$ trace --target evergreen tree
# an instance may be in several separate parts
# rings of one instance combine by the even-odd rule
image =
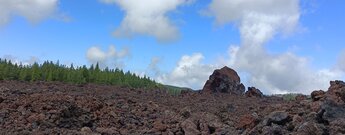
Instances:
[[[81,67],[75,67],[73,64],[69,67],[64,65],[60,65],[58,60],[55,64],[51,61],[46,61],[41,65],[37,63],[28,66],[24,66],[21,64],[14,64],[10,61],[0,59],[0,80],[11,80],[32,81],[30,82],[39,81],[58,81],[76,84],[92,83],[112,85],[127,86],[136,88],[140,87],[145,88],[152,88],[160,85],[146,76],[142,77],[128,71],[126,73],[122,70],[117,68],[115,69],[108,69],[110,68],[101,69],[98,63],[95,65],[91,65],[89,69],[85,65]]]

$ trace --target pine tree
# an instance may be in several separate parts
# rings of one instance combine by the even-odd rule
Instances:
[[[70,67],[64,65],[60,65],[58,60],[55,64],[51,61],[45,61],[42,65],[35,63],[29,66],[14,64],[10,61],[0,59],[0,80],[10,80],[35,81],[57,81],[66,82],[74,84],[94,83],[101,84],[114,85],[134,87],[134,88],[143,87],[141,88],[155,87],[159,85],[148,77],[147,76],[141,77],[129,71],[128,70],[125,74],[123,70],[117,68],[115,69],[108,69],[110,68],[101,69],[98,62],[96,65],[91,65],[89,69],[85,65],[81,67],[76,66],[76,68],[72,63]]]
[[[39,66],[38,63],[34,63],[32,67],[31,81],[33,82],[36,81],[40,80]]]

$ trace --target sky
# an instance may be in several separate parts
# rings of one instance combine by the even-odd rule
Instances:
[[[0,57],[19,63],[30,64],[47,60],[58,61],[63,64],[88,65],[99,63],[103,67],[119,68],[132,71],[140,75],[147,75],[161,83],[196,89],[201,89],[213,70],[225,66],[231,67],[237,71],[246,87],[255,86],[267,94],[274,94],[291,92],[307,94],[314,90],[322,89],[327,90],[330,80],[345,80],[345,28],[344,5],[345,1],[337,0],[328,1],[324,0],[139,0],[13,0],[0,0]]]

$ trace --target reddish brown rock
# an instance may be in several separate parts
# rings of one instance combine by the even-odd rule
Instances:
[[[262,92],[258,89],[254,87],[248,87],[248,91],[244,94],[248,97],[259,97],[260,98],[264,96]]]
[[[161,120],[156,120],[158,121],[155,121],[153,125],[154,129],[154,131],[165,131],[167,128],[168,127],[164,124],[163,124]]]
[[[31,123],[34,122],[43,121],[45,119],[45,115],[41,113],[42,114],[33,114],[27,118],[27,121]]]
[[[321,90],[317,90],[319,91],[314,91],[311,93],[311,97],[313,101],[316,101],[323,100],[325,97],[326,92],[325,92]]]
[[[328,90],[327,93],[328,94],[330,99],[336,102],[344,103],[345,101],[345,82],[337,80],[335,81],[331,81],[330,84],[331,85]]]
[[[334,135],[340,133],[345,133],[345,118],[341,118],[339,119],[338,119],[334,121],[333,120],[330,124],[330,126],[332,130],[331,129],[330,134]]]
[[[310,107],[311,111],[316,112],[318,112],[321,108],[322,102],[320,101],[315,101],[310,103]]]
[[[239,120],[237,125],[235,126],[239,129],[250,129],[252,128],[257,124],[258,120],[255,116],[248,114],[246,115],[242,115]]]
[[[344,134],[345,104],[340,104],[327,99],[330,94],[325,93],[325,97],[317,101],[304,100],[300,102],[287,101],[271,96],[265,96],[265,98],[248,98],[244,96],[225,94],[201,94],[197,92],[182,96],[170,95],[166,92],[161,92],[154,90],[139,89],[141,92],[129,88],[103,85],[87,84],[82,87],[75,85],[61,83],[57,82],[51,83],[32,83],[0,81],[0,96],[5,99],[0,105],[0,134],[10,135],[15,134],[83,134],[151,134],[174,135],[194,134],[199,135],[215,135],[222,134],[226,135],[251,134],[259,135],[268,134],[298,135],[309,134]],[[2,87],[10,89],[7,91],[1,92]],[[315,111],[311,110],[315,107]]]
[[[181,126],[183,130],[185,135],[196,135],[200,134],[200,131],[198,130],[196,125],[190,120],[188,119],[184,121],[181,123]]]
[[[245,89],[244,85],[240,82],[240,78],[236,72],[232,69],[228,67],[223,67],[223,68],[215,70],[211,76],[210,75],[209,79],[204,86],[203,91],[205,93],[228,93],[237,95],[241,95],[244,93]]]

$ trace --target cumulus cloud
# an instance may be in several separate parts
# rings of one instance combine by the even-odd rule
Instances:
[[[58,0],[0,0],[0,25],[4,25],[8,23],[11,19],[12,16],[22,16],[29,20],[31,22],[35,23],[41,21],[41,20],[46,18],[53,14],[56,10],[58,5]]]
[[[157,40],[162,41],[169,41],[174,40],[178,38],[179,34],[177,27],[173,24],[171,20],[167,15],[168,13],[176,10],[179,6],[191,3],[194,0],[139,0],[141,1],[135,0],[99,0],[102,2],[108,4],[116,4],[125,12],[125,16],[120,26],[114,33],[115,36],[120,37],[132,37],[138,35],[145,35],[154,36]]]
[[[194,89],[198,89],[202,88],[202,87],[208,78],[209,76],[217,66],[209,64],[204,64],[203,62],[204,56],[200,53],[195,53],[195,54],[188,56],[190,55],[185,55],[181,58],[177,64],[177,66],[170,73],[166,74],[162,74],[158,76],[156,80],[161,83],[166,84],[184,87],[189,87]]]
[[[86,57],[89,62],[93,64],[99,63],[99,64],[102,68],[109,67],[115,67],[122,68],[124,67],[124,63],[123,61],[124,59],[129,57],[130,56],[130,52],[128,48],[125,48],[121,50],[116,50],[115,46],[111,45],[107,51],[104,51],[100,49],[101,48],[95,46],[91,47],[87,50]]]
[[[209,6],[208,13],[215,17],[217,24],[226,24],[231,23],[238,26],[240,33],[242,42],[240,46],[231,46],[229,50],[230,57],[228,61],[229,65],[241,72],[245,72],[249,75],[248,80],[249,85],[253,85],[262,89],[267,93],[278,93],[295,92],[308,93],[313,90],[321,88],[325,90],[328,86],[328,81],[339,77],[339,74],[335,71],[326,69],[317,71],[312,69],[307,58],[301,57],[289,52],[276,55],[270,54],[265,50],[264,45],[275,36],[279,34],[288,34],[295,31],[299,24],[300,13],[299,0],[213,0]]]

